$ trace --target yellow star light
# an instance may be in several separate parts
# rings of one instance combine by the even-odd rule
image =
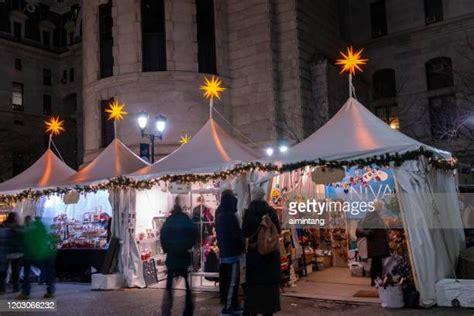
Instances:
[[[58,135],[65,130],[64,127],[64,121],[59,119],[59,115],[58,117],[51,117],[49,121],[45,121],[46,127],[46,132],[54,136]]]
[[[212,99],[215,97],[219,99],[220,99],[220,93],[226,89],[221,86],[222,82],[218,77],[212,76],[211,80],[210,80],[206,77],[204,78],[205,82],[206,83],[199,88],[204,92],[204,97],[207,99]]]
[[[187,134],[183,135],[185,136],[181,136],[180,141],[179,141],[181,145],[184,145],[189,143],[191,139],[191,137]]]
[[[109,114],[108,119],[117,121],[119,120],[123,120],[124,116],[128,114],[128,113],[124,111],[125,104],[121,104],[116,100],[113,101],[113,102],[109,104],[109,108],[104,111]]]
[[[362,72],[362,67],[361,69],[360,65],[365,65],[369,59],[365,59],[361,58],[361,55],[363,51],[363,49],[359,50],[359,51],[354,53],[352,46],[347,48],[347,53],[340,52],[340,55],[344,58],[336,60],[336,65],[340,65],[341,67],[341,73],[347,72],[352,75],[355,75],[356,71],[357,70]]]

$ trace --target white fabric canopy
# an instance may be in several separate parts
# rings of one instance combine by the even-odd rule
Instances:
[[[68,186],[84,183],[89,183],[101,181],[133,172],[148,165],[150,165],[133,152],[117,138],[115,138],[92,162],[75,174],[64,181],[61,185]]]
[[[54,154],[52,150],[48,149],[36,162],[27,169],[18,175],[0,184],[0,192],[3,194],[12,194],[18,191],[29,189],[35,189],[56,186],[67,178],[77,172],[68,166]]]
[[[154,164],[144,168],[130,175],[145,178],[156,177],[160,175],[169,174],[192,173],[210,173],[224,170],[233,166],[239,163],[243,163],[255,160],[258,156],[254,151],[230,135],[212,119],[209,119],[205,125],[194,135],[188,144],[183,145],[169,155],[163,158]]]
[[[375,155],[402,153],[417,150],[422,147],[427,150],[432,151],[446,158],[451,157],[448,152],[442,151],[426,145],[405,135],[398,131],[393,129],[383,121],[376,116],[354,98],[349,98],[340,110],[323,126],[306,139],[292,147],[285,153],[279,153],[273,157],[262,159],[266,161],[278,161],[282,163],[295,163],[305,161],[311,161],[319,159],[330,160],[352,160],[363,158],[371,157]]]

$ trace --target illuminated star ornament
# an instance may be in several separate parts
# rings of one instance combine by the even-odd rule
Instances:
[[[351,75],[355,75],[356,71],[357,70],[361,72],[363,71],[361,67],[359,66],[364,65],[367,63],[368,59],[363,59],[361,55],[363,51],[363,49],[359,50],[359,51],[354,53],[353,49],[352,47],[348,47],[346,53],[340,52],[340,55],[344,58],[336,60],[336,65],[342,66],[341,67],[341,73],[347,72]]]
[[[179,141],[181,145],[185,145],[189,143],[191,139],[191,138],[188,134],[184,134],[186,135],[181,136],[180,141]]]
[[[59,119],[59,115],[58,117],[51,117],[50,120],[45,122],[46,126],[46,132],[50,134],[50,136],[56,136],[60,134],[61,132],[65,131],[64,126],[64,121]]]
[[[128,113],[124,111],[125,104],[121,104],[116,100],[113,101],[113,102],[109,104],[109,108],[104,111],[109,114],[108,119],[116,121],[123,120],[124,116],[126,116]]]
[[[219,99],[220,101],[220,93],[224,91],[226,89],[225,88],[221,86],[222,82],[218,77],[212,76],[211,80],[210,80],[206,77],[204,78],[205,82],[200,88],[204,93],[204,97],[207,99],[212,99],[215,97]]]

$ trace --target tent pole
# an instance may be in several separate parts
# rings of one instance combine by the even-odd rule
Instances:
[[[211,97],[209,102],[210,112],[210,119],[212,119],[213,115],[213,98]]]
[[[352,75],[353,74],[349,73],[349,97],[352,97],[353,89],[352,79]]]
[[[48,149],[51,149],[52,137],[52,132],[49,136],[48,147]]]

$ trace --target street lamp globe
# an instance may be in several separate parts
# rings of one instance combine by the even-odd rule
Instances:
[[[167,121],[166,117],[160,114],[156,118],[156,128],[159,133],[163,133],[166,127],[166,121]]]
[[[286,153],[288,151],[288,147],[285,145],[281,145],[279,148],[280,153]]]
[[[267,156],[272,156],[274,152],[274,149],[271,147],[269,147],[265,149]]]
[[[139,112],[137,118],[139,128],[143,131],[146,127],[148,123],[148,115],[147,113],[142,111],[143,112]]]

